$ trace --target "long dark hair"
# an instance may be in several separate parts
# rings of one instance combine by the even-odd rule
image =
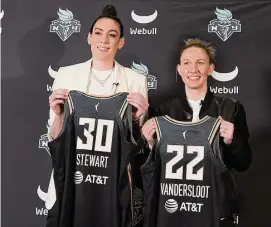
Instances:
[[[94,26],[99,19],[104,18],[109,18],[115,21],[119,24],[120,30],[120,38],[122,38],[124,34],[123,33],[123,25],[121,21],[117,16],[117,12],[114,6],[112,5],[106,5],[103,10],[101,15],[97,17],[91,26],[90,31],[91,34],[93,31]]]

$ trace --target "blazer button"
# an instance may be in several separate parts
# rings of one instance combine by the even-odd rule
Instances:
[[[187,119],[190,120],[191,118],[190,114],[188,117],[187,115]]]

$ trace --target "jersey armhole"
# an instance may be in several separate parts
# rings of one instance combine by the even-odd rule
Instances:
[[[220,128],[221,121],[220,119],[216,119],[216,120],[210,132],[208,138],[208,140],[210,144],[211,146],[215,138],[219,132],[219,126]]]
[[[58,137],[59,137],[63,134],[70,119],[73,114],[74,108],[71,96],[69,95],[71,94],[69,94],[67,99],[65,103],[64,104],[64,119],[61,131],[60,132]]]
[[[148,156],[146,160],[143,165],[142,165],[140,169],[143,171],[147,169],[155,162],[157,154],[156,153],[158,149],[159,148],[157,148],[160,142],[161,137],[160,132],[158,129],[158,123],[156,117],[153,118],[155,129],[154,137],[152,147],[151,149],[148,148],[150,151]],[[156,139],[155,137],[156,134]]]
[[[161,131],[159,125],[157,117],[155,117],[154,120],[155,134],[157,139],[157,143],[159,143],[162,137]]]
[[[119,112],[119,116],[121,120],[121,121],[126,120],[127,120],[128,125],[127,125],[129,129],[129,138],[132,143],[136,145],[137,145],[137,143],[133,135],[133,130],[132,113],[132,105],[127,102],[127,100],[126,98],[122,105]],[[122,130],[123,131],[124,131],[123,127]]]
[[[68,111],[65,111],[64,109],[64,113],[69,113],[69,115],[72,115],[74,108],[71,96],[70,95],[69,93],[67,100],[66,101],[68,105],[67,108],[68,106]]]
[[[153,146],[151,150],[151,151],[153,154],[153,158],[156,159],[156,153],[161,142],[162,135],[161,132],[158,121],[158,120],[155,116],[154,120],[154,124],[155,130],[156,139],[155,137],[153,141]]]
[[[221,124],[221,120],[217,118],[211,130],[209,137],[208,136],[209,143],[211,147],[214,152],[214,154],[216,158],[219,162],[217,163],[221,163],[218,165],[221,167],[221,171],[225,171],[226,168],[227,170],[225,163],[224,164],[224,159],[222,154],[220,144],[220,140],[219,129]]]
[[[133,127],[132,112],[132,108],[131,104],[128,104],[126,112],[127,114],[127,118],[130,134],[130,138],[132,142],[132,143],[137,145],[137,143],[133,135]]]

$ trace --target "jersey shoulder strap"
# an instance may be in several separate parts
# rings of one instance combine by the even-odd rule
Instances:
[[[220,124],[221,126],[221,120],[217,118],[213,118],[214,122],[213,121],[212,127],[209,133],[208,134],[208,140],[210,144],[212,144],[216,135],[218,135]]]

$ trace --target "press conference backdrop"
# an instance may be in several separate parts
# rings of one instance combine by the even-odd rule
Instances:
[[[270,147],[271,125],[271,56],[271,1],[246,2],[200,1],[133,1],[113,1],[125,28],[126,45],[118,54],[117,59],[120,63],[148,77],[149,94],[151,102],[167,96],[171,91],[174,84],[179,82],[176,77],[175,69],[178,62],[179,45],[185,37],[198,37],[212,41],[217,48],[217,59],[215,71],[209,79],[211,90],[215,93],[228,95],[242,102],[246,110],[250,134],[250,141],[253,151],[253,163],[248,171],[237,174],[237,180],[242,193],[242,208],[238,226],[243,227],[271,227],[270,211],[271,197],[270,193],[271,153]],[[70,1],[6,0],[2,2],[0,17],[1,21],[2,105],[2,160],[1,164],[2,198],[2,227],[33,227],[44,226],[47,214],[45,203],[51,171],[51,163],[47,145],[48,139],[46,135],[48,123],[48,98],[59,67],[86,61],[91,57],[87,40],[87,36],[91,23],[99,14],[107,1]]]

